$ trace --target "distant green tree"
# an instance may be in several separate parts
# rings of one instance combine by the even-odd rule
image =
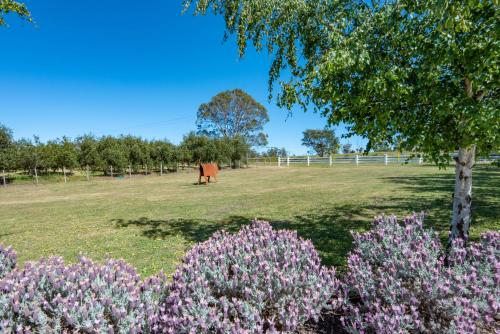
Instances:
[[[269,120],[267,109],[248,94],[240,89],[235,89],[222,92],[213,97],[210,102],[202,104],[199,108],[197,118],[198,133],[204,135],[221,138],[226,137],[233,139],[237,136],[241,136],[245,138],[247,142],[253,145],[260,146],[267,144],[267,135],[262,131],[264,126]]]
[[[247,142],[245,138],[241,136],[237,136],[230,140],[231,141],[230,145],[232,149],[231,156],[230,155],[231,160],[231,164],[233,168],[238,168],[241,166],[241,162],[248,152],[250,148],[250,146]]]
[[[302,143],[303,145],[312,149],[320,156],[324,156],[330,154],[336,153],[340,147],[339,140],[335,135],[334,130],[324,129],[325,130],[308,129],[303,132],[303,136]]]
[[[271,147],[266,151],[262,153],[262,156],[269,157],[285,157],[289,155],[289,154],[285,148],[284,147],[280,149],[280,148],[275,147]]]
[[[35,136],[33,140],[23,138],[15,142],[16,152],[16,169],[23,170],[32,175],[35,171],[35,167],[38,171],[43,165],[43,146],[40,142],[39,138]]]
[[[84,135],[76,138],[76,148],[78,157],[78,161],[81,168],[87,168],[94,170],[102,166],[102,162],[101,157],[98,150],[98,140],[92,135]]]
[[[12,130],[1,124],[0,125],[0,171],[7,170],[7,171],[15,168],[16,159],[14,142],[13,139],[13,135]]]
[[[151,154],[151,147],[150,143],[146,140],[141,139],[143,138],[139,138],[139,142],[141,154],[141,160],[140,162],[143,168],[147,172],[149,167],[150,169],[153,161]]]
[[[67,137],[63,137],[62,139],[57,141],[57,150],[55,156],[55,160],[58,167],[62,169],[67,169],[66,168],[71,170],[78,166],[78,156],[75,144]]]
[[[185,155],[184,156],[185,162],[197,164],[200,163],[217,162],[218,156],[217,146],[215,140],[204,135],[197,135],[193,132],[191,132],[185,136],[181,144],[180,145]]]
[[[113,173],[120,173],[124,171],[127,166],[127,160],[126,151],[123,142],[119,139],[115,138],[111,136],[103,136],[99,141],[98,146],[98,150],[100,155],[101,167],[105,174],[110,173],[110,167],[113,167]]]
[[[54,173],[62,166],[58,164],[57,158],[59,153],[59,144],[57,140],[49,140],[46,144],[42,144],[39,148],[40,154],[41,154],[40,167],[46,170],[51,169]]]
[[[10,0],[0,0],[0,26],[6,25],[5,19],[5,15],[10,13],[14,13],[18,15],[18,16],[31,22],[32,21],[31,14],[27,8],[25,4],[16,1]]]
[[[124,152],[127,158],[128,165],[133,168],[134,171],[137,172],[141,166],[144,159],[143,155],[144,155],[141,138],[130,135],[126,136],[122,136],[120,139],[123,144]]]
[[[382,141],[377,143],[371,144],[371,150],[373,150],[375,152],[387,152],[394,151],[394,147],[389,142],[385,141]]]
[[[223,138],[219,138],[215,139],[216,153],[216,160],[219,165],[229,165],[233,167],[236,165],[233,161],[233,155],[235,150],[234,145],[234,140],[227,137]]]
[[[154,163],[158,165],[163,164],[165,168],[169,166],[174,167],[178,163],[178,159],[176,147],[172,144],[166,140],[158,140],[150,143],[150,151],[151,157]]]
[[[471,1],[431,0],[368,1],[346,0],[265,0],[184,0],[185,9],[194,4],[196,14],[214,13],[224,17],[227,35],[235,34],[240,54],[244,54],[248,44],[253,43],[257,50],[266,49],[273,57],[269,80],[271,93],[275,82],[279,81],[278,105],[291,109],[295,105],[316,110],[326,117],[330,124],[347,124],[350,133],[364,136],[375,142],[397,137],[401,140],[399,149],[424,153],[428,160],[443,166],[449,165],[450,153],[457,152],[455,167],[455,187],[451,225],[450,241],[457,237],[468,240],[471,218],[472,196],[472,173],[476,152],[488,153],[500,149],[500,44],[498,40],[499,5],[497,0]]]
[[[0,150],[6,149],[8,147],[12,145],[13,141],[13,133],[11,129],[2,124],[0,124]]]
[[[345,143],[347,144],[342,145],[342,153],[346,154],[355,152],[352,149],[352,145],[349,143]]]

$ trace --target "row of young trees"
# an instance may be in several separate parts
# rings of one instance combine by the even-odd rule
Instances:
[[[13,140],[12,131],[4,126],[0,126],[0,169],[10,171],[21,170],[31,174],[36,173],[62,171],[77,169],[100,170],[106,174],[115,173],[122,173],[128,170],[132,172],[147,172],[152,169],[176,169],[179,164],[188,165],[194,165],[200,162],[216,162],[223,165],[239,166],[239,162],[248,152],[250,147],[242,137],[228,138],[213,138],[196,134],[192,132],[186,135],[180,145],[175,145],[166,140],[148,140],[130,135],[117,137],[109,136],[96,137],[92,135],[84,135],[72,140],[66,137],[42,143],[38,138]]]

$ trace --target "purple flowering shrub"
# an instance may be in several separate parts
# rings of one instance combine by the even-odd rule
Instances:
[[[4,248],[0,243],[0,279],[2,278],[8,273],[14,269],[17,263],[17,256],[15,252],[16,251],[13,251],[12,247],[10,247]]]
[[[320,259],[311,242],[297,237],[296,232],[282,230],[277,232],[266,222],[254,221],[251,226],[243,227],[236,235],[218,231],[208,241],[198,244],[187,253],[182,264],[177,270],[165,295],[160,320],[165,332],[176,333],[261,333],[292,332],[309,319],[317,319],[322,309],[337,289],[339,284],[335,277],[335,271],[321,266]]]
[[[103,265],[96,264],[83,256],[78,263],[66,266],[61,258],[54,258],[26,264],[23,269],[18,268],[5,275],[0,281],[0,332],[27,332],[48,333],[57,332],[110,333],[147,333],[155,330],[154,326],[158,312],[158,301],[167,279],[162,275],[142,281],[134,269],[121,260],[109,260]]]
[[[436,234],[425,230],[422,225],[424,215],[414,215],[405,219],[402,225],[398,224],[396,217],[379,217],[375,219],[372,230],[365,233],[353,233],[355,248],[348,256],[348,272],[343,283],[341,296],[334,300],[334,306],[342,308],[346,315],[343,321],[349,333],[462,333],[493,332],[500,329],[500,234],[496,232],[484,234],[480,243],[471,243],[465,249],[459,240],[455,242],[449,256],[449,266],[445,265],[444,251]]]

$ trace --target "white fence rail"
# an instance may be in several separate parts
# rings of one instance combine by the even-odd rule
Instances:
[[[342,155],[322,157],[316,156],[299,156],[277,157],[270,157],[248,158],[248,165],[263,166],[273,166],[284,167],[297,165],[308,166],[324,165],[329,166],[336,164],[349,164],[353,165],[368,164],[388,165],[401,164],[405,164],[421,165],[425,163],[424,159],[422,157],[406,155],[392,155],[386,154],[384,155]],[[491,163],[496,160],[500,159],[499,155],[494,154],[488,157],[481,157],[476,159],[476,163],[481,164]],[[453,163],[451,159],[449,163]]]

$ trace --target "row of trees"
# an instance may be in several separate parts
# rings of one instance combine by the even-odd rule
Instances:
[[[80,136],[74,140],[64,137],[43,143],[35,136],[33,140],[27,139],[13,140],[12,131],[4,126],[0,126],[0,169],[7,170],[23,170],[28,173],[72,170],[78,168],[93,170],[101,170],[105,173],[122,173],[128,170],[135,172],[161,168],[176,169],[179,164],[192,165],[202,162],[216,162],[222,165],[230,164],[234,167],[239,166],[239,162],[248,153],[250,148],[245,139],[239,136],[232,138],[213,138],[196,134],[192,132],[185,136],[180,145],[175,145],[165,140],[148,140],[130,135],[117,137],[109,136],[97,137],[90,135]]]

